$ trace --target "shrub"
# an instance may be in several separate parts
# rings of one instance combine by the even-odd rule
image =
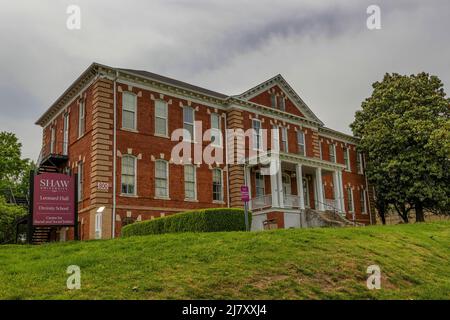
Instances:
[[[165,217],[135,223],[125,226],[122,230],[122,237],[141,235],[187,232],[209,232],[232,231],[245,231],[245,221],[244,210],[239,208],[213,208],[211,209],[203,209],[188,211]],[[251,224],[251,214],[249,211],[249,224]]]

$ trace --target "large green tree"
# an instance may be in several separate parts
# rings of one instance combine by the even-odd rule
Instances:
[[[28,174],[30,169],[34,168],[34,164],[27,159],[22,159],[21,150],[22,146],[15,134],[7,132],[0,132],[0,191],[12,190],[22,196],[26,194],[28,187]]]
[[[407,214],[409,209],[414,208],[416,213],[416,221],[424,221],[424,209],[445,208],[449,206],[450,191],[449,158],[450,160],[449,131],[450,99],[446,98],[442,83],[438,77],[424,73],[408,76],[394,74],[385,74],[383,81],[373,83],[373,94],[362,103],[362,110],[356,111],[355,120],[351,125],[354,135],[361,138],[360,149],[366,154],[367,160],[366,170],[369,181],[374,185],[379,197],[394,205],[400,213]]]

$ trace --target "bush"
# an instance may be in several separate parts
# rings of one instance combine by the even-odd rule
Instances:
[[[187,232],[209,232],[232,231],[245,231],[245,221],[244,210],[239,208],[213,208],[211,209],[203,209],[188,211],[165,217],[135,223],[125,226],[122,230],[122,237],[141,235]],[[251,214],[249,211],[249,226],[251,223]]]
[[[21,217],[27,214],[26,209],[20,206],[15,205],[7,203],[4,197],[0,195],[0,244],[12,241],[15,239],[15,223],[16,219]]]

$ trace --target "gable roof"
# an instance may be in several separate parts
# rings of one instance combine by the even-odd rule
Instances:
[[[286,94],[292,101],[297,108],[309,119],[314,121],[323,126],[324,124],[313,112],[295,91],[282,76],[279,74],[265,81],[238,95],[234,96],[235,98],[242,99],[247,101],[277,84]]]

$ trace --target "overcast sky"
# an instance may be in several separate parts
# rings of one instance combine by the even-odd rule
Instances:
[[[0,131],[11,131],[17,134],[23,144],[23,155],[36,160],[41,146],[41,129],[33,123],[77,77],[94,61],[116,67],[144,69],[198,85],[227,94],[238,94],[280,72],[327,127],[350,133],[349,125],[361,103],[371,92],[371,83],[381,79],[385,71],[407,74],[425,71],[439,76],[444,83],[446,91],[450,93],[450,1],[391,0],[387,1],[344,0],[340,1],[295,0],[277,1],[270,0],[238,1],[189,0],[111,1],[0,0]],[[381,30],[368,30],[366,26],[367,8],[371,3],[381,7]],[[81,30],[70,30],[66,28],[67,6],[77,4],[81,9]]]

